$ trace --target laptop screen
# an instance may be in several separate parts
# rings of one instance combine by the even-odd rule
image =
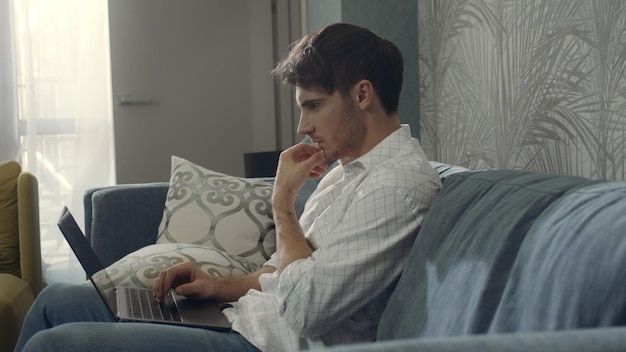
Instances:
[[[109,307],[113,316],[117,311],[117,304],[115,294],[115,285],[102,264],[67,207],[64,207],[63,211],[58,223],[60,229],[77,258],[104,301]]]

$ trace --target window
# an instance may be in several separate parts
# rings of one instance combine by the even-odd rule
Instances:
[[[42,252],[46,282],[83,282],[85,276],[55,224],[64,205],[70,207],[80,224],[83,217],[82,195],[87,188],[114,184],[114,174],[109,52],[107,0],[13,0],[11,4],[15,84],[17,131],[19,146],[19,160],[24,168],[38,176],[39,184]]]

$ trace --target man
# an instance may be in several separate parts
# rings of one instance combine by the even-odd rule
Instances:
[[[438,175],[430,166],[417,140],[411,138],[409,126],[401,126],[397,111],[403,71],[402,56],[393,44],[360,27],[346,24],[335,24],[306,36],[292,46],[289,55],[272,71],[277,79],[296,86],[296,98],[301,111],[298,133],[309,136],[316,146],[301,143],[283,152],[279,160],[272,199],[277,238],[277,251],[262,269],[250,275],[226,278],[212,277],[189,263],[176,266],[162,272],[153,285],[154,297],[160,301],[171,288],[181,295],[198,299],[215,298],[232,303],[233,307],[224,310],[235,331],[230,333],[153,324],[129,323],[114,324],[91,287],[56,285],[43,292],[29,313],[17,350],[80,350],[213,350],[293,350],[374,340],[379,317],[401,273],[404,260],[418,231],[423,216],[440,187]],[[300,219],[296,218],[294,205],[297,193],[309,177],[318,178],[326,172],[326,160],[339,160],[340,164],[324,177],[310,198]]]

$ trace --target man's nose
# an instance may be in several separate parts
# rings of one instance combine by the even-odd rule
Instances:
[[[301,112],[297,129],[297,133],[302,136],[310,134],[313,130],[312,123],[311,125],[304,113]]]

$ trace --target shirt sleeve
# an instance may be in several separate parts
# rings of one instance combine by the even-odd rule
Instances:
[[[362,186],[341,204],[330,208],[316,222],[315,231],[321,232],[324,239],[318,243],[311,257],[293,262],[280,274],[278,286],[279,298],[279,312],[300,337],[313,337],[327,333],[350,318],[357,318],[360,312],[382,312],[386,299],[375,299],[389,295],[401,273],[403,262],[415,237],[430,199],[417,202],[405,192],[389,186],[371,184]],[[359,318],[378,319],[379,315]]]
[[[270,257],[263,265],[263,267],[272,267],[277,268],[278,264],[277,259],[277,254],[275,251]]]

